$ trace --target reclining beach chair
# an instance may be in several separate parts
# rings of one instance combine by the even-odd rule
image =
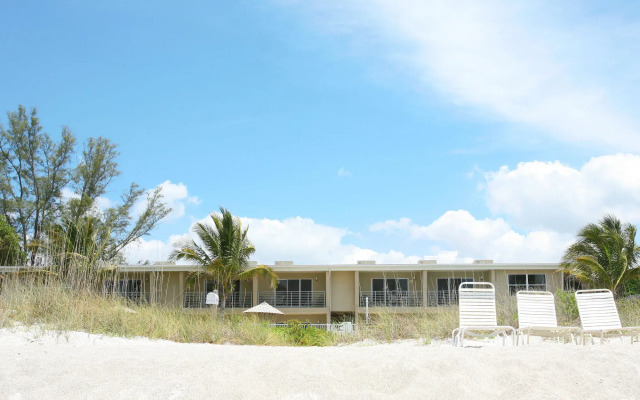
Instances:
[[[504,346],[507,332],[510,332],[512,336],[512,344],[515,344],[516,330],[510,326],[498,326],[497,323],[495,299],[495,289],[492,283],[485,282],[463,282],[459,288],[459,320],[460,327],[452,330],[452,346],[460,345],[463,348],[465,334],[476,337],[491,337],[497,335],[502,335]]]
[[[576,343],[577,335],[581,330],[576,327],[558,327],[557,322],[556,310],[553,294],[549,292],[537,291],[519,291],[517,294],[517,302],[519,329],[517,330],[518,336],[518,344],[520,343],[520,339],[523,335],[527,334],[527,345],[531,335],[544,337],[569,338]]]
[[[622,336],[630,335],[632,345],[635,337],[640,341],[640,327],[622,327],[619,316],[613,296],[610,290],[604,289],[593,289],[591,290],[579,290],[575,294],[582,327],[581,338],[583,345],[585,344],[585,336],[589,336],[593,344],[593,334],[598,334],[600,338],[601,345],[605,337]]]

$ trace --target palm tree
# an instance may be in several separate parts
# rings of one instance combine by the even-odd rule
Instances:
[[[270,278],[272,287],[277,286],[277,277],[271,268],[263,265],[251,266],[248,259],[256,250],[247,237],[248,227],[243,229],[239,219],[233,217],[227,209],[220,207],[220,214],[212,213],[210,216],[213,226],[205,223],[196,223],[193,229],[200,243],[190,239],[181,240],[169,257],[173,260],[182,260],[200,265],[200,269],[192,272],[187,276],[187,285],[192,286],[203,279],[209,279],[214,281],[220,297],[221,315],[224,315],[226,298],[232,293],[234,282],[238,280],[247,280],[256,275],[260,275]]]
[[[47,231],[47,240],[41,243],[34,244],[35,247],[43,248],[46,252],[48,258],[52,265],[52,271],[71,286],[76,284],[94,286],[100,283],[100,278],[111,271],[106,260],[107,250],[112,241],[109,234],[109,229],[102,225],[98,219],[90,216],[85,216],[78,220],[66,219],[59,223],[51,225]]]
[[[565,252],[561,264],[562,270],[574,276],[583,283],[592,288],[606,288],[610,290],[617,296],[622,293],[626,281],[640,277],[640,269],[637,264],[640,254],[640,247],[636,245],[635,240],[637,228],[629,223],[623,224],[614,215],[605,215],[598,224],[588,224],[578,232],[577,239]]]

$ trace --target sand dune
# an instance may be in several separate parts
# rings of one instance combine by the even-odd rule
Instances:
[[[640,345],[612,339],[604,345],[581,346],[538,341],[529,346],[502,347],[489,342],[468,342],[473,347],[453,348],[446,343],[424,344],[414,341],[385,344],[366,344],[321,348],[268,347],[200,344],[180,344],[166,341],[114,338],[75,332],[63,334],[0,330],[0,399],[186,399],[251,398],[314,399],[461,398],[508,398],[512,399],[599,398],[640,399]]]

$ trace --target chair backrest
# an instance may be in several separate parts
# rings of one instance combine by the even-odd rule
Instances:
[[[611,291],[604,289],[594,289],[592,290],[580,290],[575,293],[582,326],[583,330],[617,329],[621,328],[621,324],[615,302]]]
[[[517,296],[518,320],[519,328],[534,327],[557,327],[557,319],[554,298],[553,294],[549,292],[537,291],[518,291]]]
[[[495,289],[492,283],[484,282],[463,282],[459,287],[459,315],[460,327],[478,326],[487,327],[497,327],[497,322],[495,300]]]

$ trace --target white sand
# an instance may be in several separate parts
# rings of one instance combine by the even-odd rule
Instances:
[[[0,399],[187,399],[251,398],[310,399],[341,398],[354,399],[421,398],[508,398],[512,399],[599,398],[640,399],[640,345],[612,339],[605,345],[576,346],[538,341],[530,346],[508,347],[486,344],[478,347],[454,348],[447,344],[423,345],[415,341],[397,343],[318,348],[268,347],[200,344],[181,344],[165,341],[113,338],[74,332],[58,336],[48,333],[0,330]]]

